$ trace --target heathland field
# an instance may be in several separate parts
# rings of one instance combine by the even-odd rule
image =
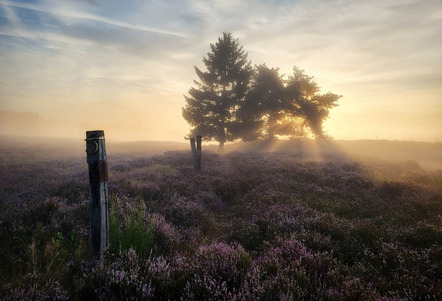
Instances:
[[[154,144],[108,144],[110,213],[110,245],[101,264],[88,260],[89,205],[87,164],[83,141],[76,147],[69,146],[72,141],[44,145],[39,141],[25,143],[3,138],[0,159],[0,300],[123,300],[130,299],[153,300],[356,300],[379,299],[440,300],[442,293],[442,194],[441,145],[392,142],[338,142],[331,144],[293,143],[237,145],[236,152],[226,144],[226,154],[219,155],[203,145],[202,170],[195,173],[188,144],[173,145],[179,151],[162,152],[168,147],[158,144],[154,155],[145,149]]]

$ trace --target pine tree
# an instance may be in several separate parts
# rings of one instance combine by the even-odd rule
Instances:
[[[182,110],[183,116],[188,123],[192,126],[189,136],[201,135],[206,140],[219,142],[219,150],[223,149],[225,142],[232,141],[238,138],[239,131],[237,111],[244,99],[248,89],[251,75],[253,71],[250,63],[247,58],[247,54],[239,44],[238,39],[234,39],[231,33],[223,33],[222,37],[218,37],[218,42],[214,44],[210,44],[211,50],[207,55],[207,57],[203,57],[203,62],[207,69],[207,72],[201,71],[198,67],[194,67],[199,80],[194,82],[196,86],[191,88],[188,92],[190,96],[185,96],[186,105]]]

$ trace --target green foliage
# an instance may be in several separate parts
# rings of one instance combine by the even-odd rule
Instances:
[[[144,225],[143,217],[144,215],[144,209],[137,212],[134,208],[128,215],[125,223],[123,223],[123,217],[119,215],[115,212],[111,213],[109,221],[109,226],[110,244],[113,251],[117,251],[121,250],[124,251],[132,248],[141,256],[147,255],[150,251],[152,246],[153,222],[152,219],[146,229]]]
[[[64,238],[62,233],[61,232],[57,232],[56,234],[56,238],[52,238],[51,241],[53,243],[61,244],[63,242]]]

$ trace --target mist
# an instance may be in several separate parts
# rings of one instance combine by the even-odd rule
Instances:
[[[442,142],[434,142],[393,141],[381,140],[328,140],[321,141],[309,139],[303,140],[281,140],[227,143],[221,155],[225,155],[237,152],[245,153],[249,152],[272,153],[288,154],[308,161],[341,160],[350,160],[367,163],[375,161],[406,164],[428,170],[435,170],[442,169]],[[65,157],[80,157],[85,156],[85,150],[84,137],[62,138],[15,135],[0,135],[0,151],[11,153],[11,158],[28,161],[54,159]],[[191,151],[189,142],[184,140],[182,142],[172,141],[118,141],[108,137],[105,132],[106,138],[107,151],[111,159],[113,155],[144,156],[160,155],[172,151],[189,152],[189,157]],[[204,141],[202,146],[203,152],[218,153],[218,147],[216,143]]]
[[[180,105],[161,109],[158,107],[151,107],[147,110],[141,107],[128,105],[122,106],[118,105],[108,106],[100,105],[88,105],[85,109],[73,108],[61,114],[52,112],[49,116],[36,112],[0,110],[0,135],[39,138],[39,137],[52,138],[66,138],[81,139],[87,130],[100,129],[104,129],[107,137],[115,141],[123,142],[140,141],[183,141],[184,131],[187,127],[180,115]],[[166,128],[164,125],[164,120],[168,120]]]

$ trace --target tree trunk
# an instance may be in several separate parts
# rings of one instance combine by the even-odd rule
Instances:
[[[269,114],[268,121],[268,134],[267,136],[268,140],[273,140],[275,135],[276,118],[275,118],[273,114]]]
[[[221,120],[219,136],[219,146],[218,151],[221,152],[222,152],[224,148],[224,144],[226,140],[226,135],[225,114],[222,114],[221,116]]]
[[[218,150],[219,152],[223,152],[224,148],[224,142],[225,144],[224,140],[220,140]]]

